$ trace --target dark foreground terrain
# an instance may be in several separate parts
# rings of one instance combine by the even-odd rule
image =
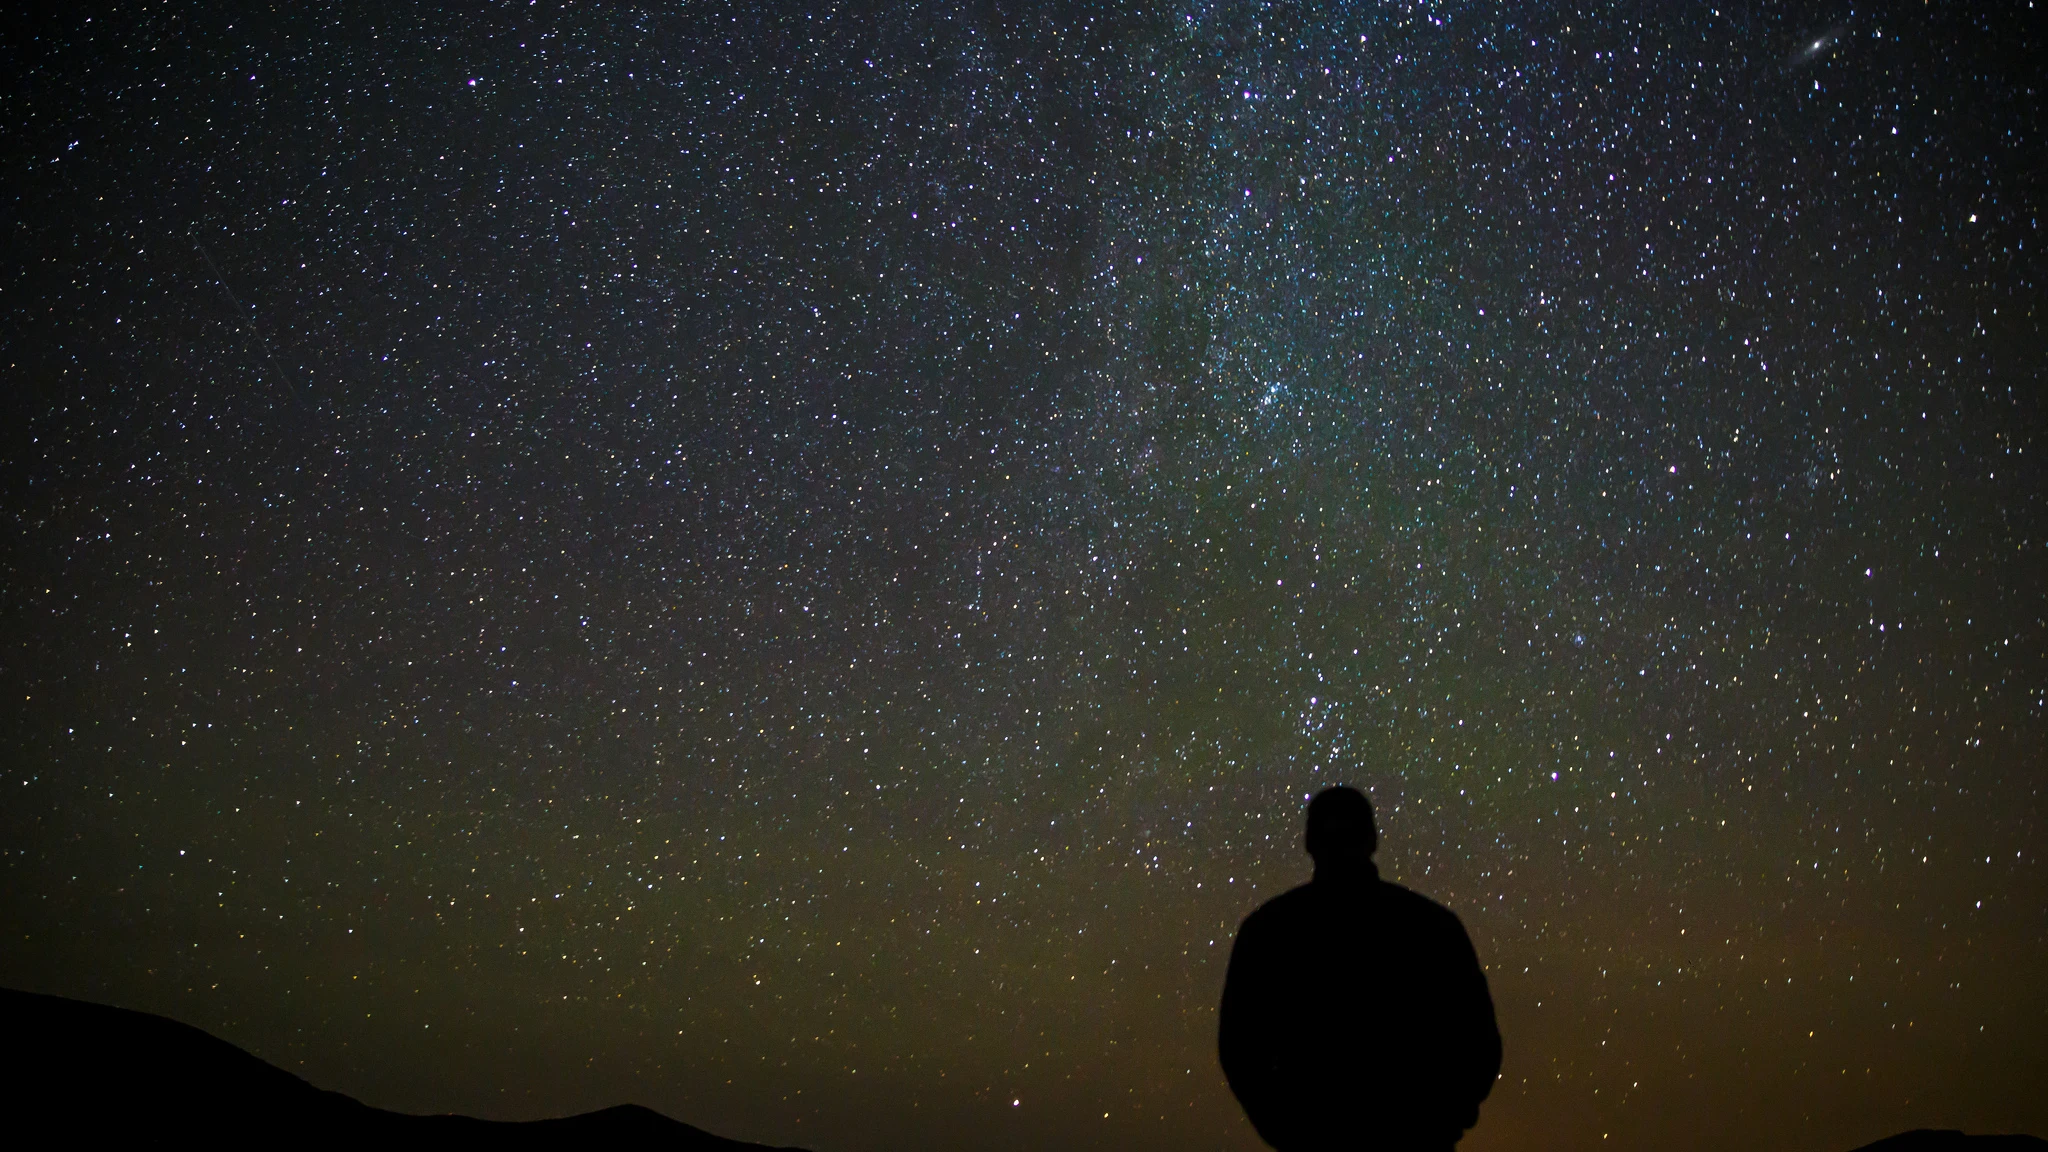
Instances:
[[[181,1137],[232,1145],[246,1142],[311,1147],[357,1145],[366,1140],[500,1148],[659,1148],[688,1152],[801,1152],[722,1138],[634,1104],[564,1118],[503,1123],[453,1115],[410,1115],[373,1108],[338,1093],[323,1090],[199,1029],[160,1016],[47,995],[0,989],[0,1109],[10,1130],[28,1125],[66,1143],[101,1144],[113,1139],[158,1143]],[[1867,1145],[1854,1152],[2048,1152],[2048,1141],[2026,1136],[1970,1136],[1957,1131],[1915,1130]]]
[[[1968,1152],[2035,1152],[2048,1149],[2048,1140],[2022,1135],[1971,1136],[1956,1130],[1919,1129],[1890,1137],[1858,1148],[1854,1152]]]
[[[660,1148],[691,1152],[767,1152],[767,1146],[724,1139],[634,1104],[564,1118],[503,1123],[453,1115],[410,1115],[373,1108],[338,1093],[324,1091],[204,1031],[160,1016],[50,996],[0,989],[1,1099],[9,1128],[29,1123],[57,1142],[95,1146],[114,1140],[160,1143],[178,1137],[203,1139],[219,1145],[337,1146],[377,1140],[515,1149],[569,1147]]]

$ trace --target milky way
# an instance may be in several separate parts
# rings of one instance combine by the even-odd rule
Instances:
[[[685,5],[636,9],[530,3],[456,13],[300,5],[64,14],[9,36],[0,647],[2,981],[176,1015],[326,1086],[390,1107],[527,1118],[636,1100],[722,1134],[820,1149],[1259,1147],[1215,1068],[1213,1011],[1236,922],[1308,873],[1298,834],[1303,797],[1335,781],[1368,788],[1384,824],[1382,871],[1458,911],[1488,966],[1508,1056],[1468,1148],[1843,1148],[1912,1126],[2048,1132],[2048,870],[2048,584],[2038,24],[1999,10],[1218,4],[1151,9]]]

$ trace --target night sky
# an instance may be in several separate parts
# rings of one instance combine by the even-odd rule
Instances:
[[[525,1119],[636,1101],[727,1136],[841,1149],[1259,1148],[1215,1066],[1215,1006],[1236,922],[1308,873],[1299,820],[1312,789],[1353,782],[1380,808],[1382,873],[1454,908],[1486,963],[1507,1047],[1503,1076],[1465,1148],[1836,1149],[1916,1126],[2048,1132],[2048,357],[2042,25],[2028,4],[1764,4],[600,5],[521,2],[462,11],[351,4],[53,6],[0,32],[0,366],[0,983],[168,1013],[373,1105]]]

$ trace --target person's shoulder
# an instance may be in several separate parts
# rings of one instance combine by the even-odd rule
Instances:
[[[1380,880],[1381,899],[1401,914],[1422,920],[1462,927],[1461,921],[1449,908],[1433,899],[1398,884]]]
[[[1308,906],[1314,902],[1313,884],[1301,884],[1266,901],[1245,918],[1244,925],[1250,927],[1289,921],[1303,914]]]

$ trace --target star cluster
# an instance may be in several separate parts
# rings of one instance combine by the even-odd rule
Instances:
[[[1172,7],[526,3],[461,10],[235,5],[63,14],[13,36],[6,91],[5,548],[0,548],[1,980],[177,1015],[315,1081],[387,1107],[528,1118],[636,1100],[726,1135],[819,1148],[1258,1147],[1214,1065],[1214,1007],[1236,921],[1307,874],[1298,831],[1306,794],[1345,781],[1376,797],[1383,872],[1457,910],[1488,965],[1508,1058],[1469,1147],[1842,1148],[1912,1126],[2044,1131],[2048,585],[2038,24],[2019,9],[1213,3]]]

